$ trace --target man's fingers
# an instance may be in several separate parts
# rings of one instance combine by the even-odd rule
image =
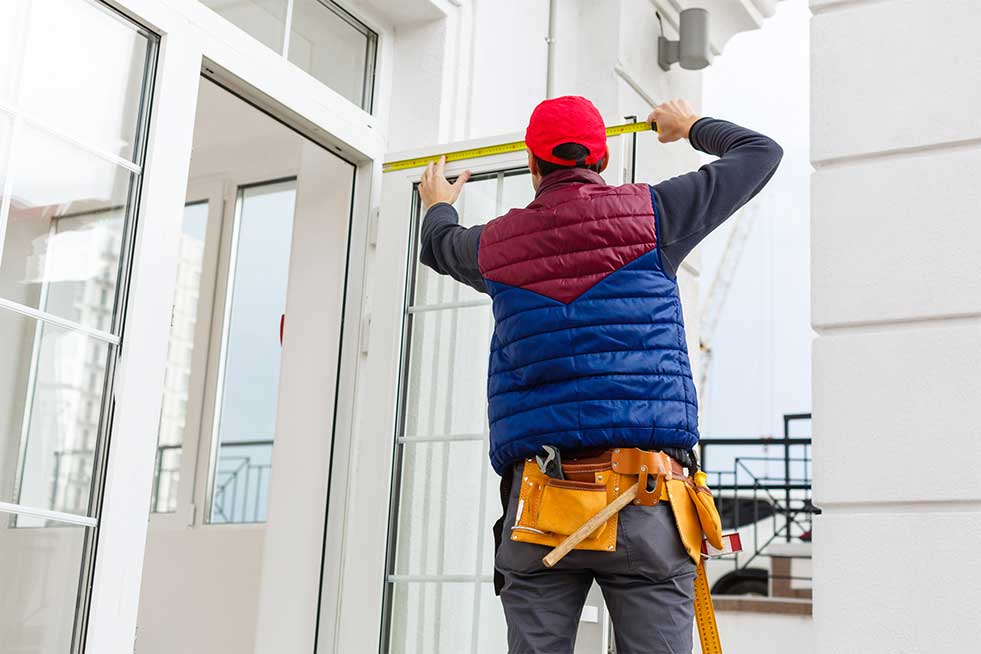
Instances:
[[[446,158],[443,154],[439,159],[436,165],[436,169],[435,170],[437,174],[441,177],[445,177],[445,168]]]
[[[454,182],[453,187],[459,192],[462,188],[467,182],[471,176],[471,170],[467,170],[460,174],[456,181]]]

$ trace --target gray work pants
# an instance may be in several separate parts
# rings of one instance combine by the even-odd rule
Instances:
[[[669,503],[662,502],[652,507],[630,505],[620,512],[616,552],[574,550],[550,570],[540,561],[550,548],[510,540],[522,478],[520,466],[515,471],[501,542],[494,565],[505,576],[501,597],[508,628],[509,654],[573,654],[577,627],[587,593],[594,579],[600,586],[613,622],[617,654],[692,654],[694,564],[683,548]]]

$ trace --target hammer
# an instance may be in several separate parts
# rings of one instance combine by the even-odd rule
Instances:
[[[611,517],[625,507],[637,497],[639,484],[635,483],[613,501],[597,513],[546,555],[542,560],[546,567],[551,568],[580,543]]]

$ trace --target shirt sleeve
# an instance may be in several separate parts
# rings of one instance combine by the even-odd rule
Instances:
[[[428,209],[423,221],[420,238],[421,242],[420,262],[441,274],[445,274],[483,293],[487,291],[478,263],[479,241],[484,225],[467,228],[460,226],[458,213],[452,205],[445,203],[437,203]]]
[[[687,255],[710,233],[757,194],[768,182],[776,170],[783,154],[782,148],[768,137],[726,121],[703,117],[692,126],[689,136],[690,144],[697,149],[720,158],[693,172],[672,178],[651,187],[658,214],[658,240],[665,269],[673,276]]]

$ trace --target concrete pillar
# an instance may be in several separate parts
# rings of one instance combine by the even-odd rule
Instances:
[[[825,510],[815,527],[815,622],[820,654],[961,652],[976,651],[981,641],[981,572],[976,552],[981,531],[981,271],[981,117],[981,42],[977,37],[981,4],[971,0],[811,0],[812,20],[812,238],[813,324],[818,333],[813,355],[815,502]]]

